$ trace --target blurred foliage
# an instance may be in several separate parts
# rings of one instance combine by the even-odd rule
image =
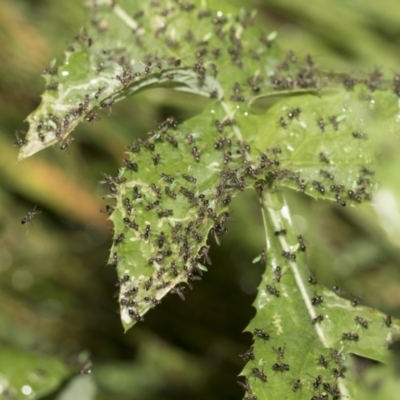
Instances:
[[[62,61],[65,46],[77,34],[86,16],[80,0],[57,2],[49,0],[0,0],[0,110],[0,143],[3,150],[0,164],[0,345],[8,350],[0,353],[0,398],[12,398],[1,378],[1,364],[13,362],[12,354],[52,356],[63,361],[69,369],[72,380],[63,382],[65,372],[58,374],[59,391],[49,395],[46,399],[181,399],[241,399],[242,392],[235,382],[243,364],[238,355],[251,345],[250,336],[241,333],[252,316],[251,307],[262,270],[250,261],[261,251],[264,241],[262,222],[254,196],[246,192],[233,203],[229,234],[224,239],[221,247],[211,246],[212,268],[182,302],[177,296],[170,296],[140,324],[124,335],[116,311],[117,305],[113,296],[116,273],[106,262],[111,244],[111,227],[100,210],[105,189],[98,184],[102,172],[113,173],[123,158],[124,146],[154,127],[154,122],[173,114],[185,119],[195,114],[202,105],[195,103],[190,95],[171,95],[167,90],[155,90],[138,95],[113,107],[112,114],[102,113],[102,120],[79,126],[77,138],[69,154],[60,152],[58,147],[50,148],[17,165],[17,150],[13,146],[15,130],[27,128],[21,121],[38,105],[45,81],[39,76],[53,58]],[[362,295],[363,302],[400,317],[399,241],[398,237],[400,208],[396,150],[391,143],[390,160],[382,169],[383,190],[377,195],[376,214],[370,206],[346,210],[290,192],[290,206],[299,230],[309,243],[308,260],[319,280],[329,286],[339,282],[350,299],[353,294]],[[399,63],[400,26],[397,17],[400,6],[395,0],[338,2],[334,1],[269,0],[246,3],[246,8],[257,7],[260,24],[277,31],[280,45],[301,54],[313,54],[317,63],[327,69],[349,72],[371,71],[376,66],[391,74],[397,71]],[[381,375],[373,370],[364,377],[376,389],[380,399],[393,399],[399,370],[393,367],[393,388],[379,386]],[[73,377],[87,362],[79,356],[83,350],[89,351],[93,375]],[[21,219],[35,206],[42,212],[27,226],[21,226]]]

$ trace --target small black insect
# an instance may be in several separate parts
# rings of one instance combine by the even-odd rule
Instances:
[[[113,240],[114,245],[116,246],[123,242],[125,238],[125,235],[122,231],[122,233],[116,236]]]
[[[145,208],[146,211],[149,211],[153,209],[157,206],[159,205],[159,201],[157,200],[153,202],[150,202]]]
[[[287,114],[287,117],[290,119],[294,119],[292,118],[299,116],[301,112],[301,108],[296,108],[292,110]]]
[[[252,374],[256,377],[260,379],[261,381],[266,382],[267,382],[267,377],[262,370],[256,367],[252,369]]]
[[[144,317],[139,314],[140,313],[134,312],[136,311],[132,309],[128,309],[128,314],[134,318],[137,322],[141,322],[144,321]]]
[[[139,146],[129,145],[125,147],[128,151],[134,153],[138,153],[140,152],[140,148]]]
[[[128,169],[136,172],[138,171],[138,167],[137,163],[131,161],[127,159],[123,159],[123,162]]]
[[[318,181],[314,180],[313,182],[312,180],[312,185],[322,194],[326,193],[325,192],[325,189],[323,185]]]
[[[271,294],[277,297],[280,297],[280,291],[275,288],[269,285],[266,285],[266,290]]]
[[[26,215],[21,221],[21,224],[26,224],[27,222],[31,222],[32,220],[36,215],[41,213],[41,211],[36,211],[36,204],[31,212],[30,210]]]
[[[158,212],[158,216],[159,218],[172,216],[173,215],[173,211],[172,209],[168,209],[163,211]]]
[[[276,363],[272,365],[272,369],[275,371],[281,371],[279,372],[289,371],[290,368],[288,364],[282,363]]]
[[[321,354],[318,358],[318,363],[324,367],[325,368],[329,367],[328,366],[328,362],[324,356],[322,355]]]
[[[332,180],[334,180],[334,175],[332,174],[328,171],[321,169],[319,171],[320,175],[321,175],[327,179]]]
[[[364,133],[360,131],[353,131],[352,134],[353,137],[357,139],[362,139],[364,140],[368,139],[368,138],[367,134]]]
[[[247,379],[245,379],[245,382],[237,381],[238,384],[247,392],[251,393],[252,390]]]
[[[282,250],[281,255],[282,253],[282,256],[290,260],[296,260],[296,255],[293,253],[292,253]]]
[[[239,356],[243,361],[248,362],[250,360],[254,360],[255,358],[255,356],[253,352],[253,347],[252,347],[244,353],[243,354],[239,354]]]
[[[178,285],[171,289],[171,291],[169,292],[177,294],[183,302],[185,299],[185,297],[183,292],[184,288],[182,285]]]
[[[139,287],[133,287],[129,289],[122,294],[125,296],[133,296],[137,294],[139,289],[137,288]]]
[[[114,209],[114,208],[111,204],[107,204],[105,207],[105,209],[102,209],[99,211],[108,215],[111,215],[113,213]]]
[[[146,228],[144,233],[143,234],[143,238],[146,240],[148,240],[150,236],[150,233],[151,229],[150,225],[146,225]]]
[[[337,285],[334,285],[333,288],[334,292],[338,295],[341,295],[345,293],[343,289]]]
[[[280,229],[282,230],[275,231],[274,234],[275,236],[279,236],[286,235],[287,232],[286,229]]]
[[[336,364],[341,365],[343,362],[343,356],[342,358],[341,350],[333,349],[332,348],[331,355],[331,356],[333,360]]]
[[[119,302],[121,306],[132,307],[132,306],[136,306],[138,305],[137,301],[131,300],[133,299],[129,299],[122,298]]]
[[[355,316],[354,321],[355,319],[355,322],[363,327],[363,328],[368,329],[368,321],[358,316]]]
[[[193,231],[192,234],[192,235],[198,244],[199,243],[202,241],[202,237],[197,231]]]
[[[126,178],[118,176],[116,177],[103,173],[102,174],[105,179],[104,181],[100,181],[100,183],[106,183],[110,185],[115,185],[120,184],[126,182]]]
[[[193,135],[188,135],[187,140],[188,144],[190,145],[194,143],[195,141],[195,139]]]
[[[211,16],[212,14],[213,13],[209,10],[201,10],[200,12],[199,10],[198,16],[197,14],[198,19],[206,18]]]
[[[144,297],[143,301],[150,302],[154,305],[158,305],[162,303],[161,302],[160,300],[155,298],[155,297],[152,298],[148,297]]]
[[[24,133],[25,135],[25,132],[17,131],[15,131],[15,135],[17,139],[17,140],[14,144],[14,146],[16,146],[20,147],[28,143],[29,142],[25,139],[23,139],[19,137],[19,133]]]
[[[360,196],[358,191],[348,190],[347,195],[348,193],[349,198],[353,199],[354,200],[359,203],[361,203],[361,196]]]
[[[166,270],[163,266],[162,268],[160,268],[157,272],[157,278],[159,281],[164,274],[165,274]]]
[[[58,68],[56,67],[50,67],[45,69],[44,69],[42,73],[42,74],[55,75],[57,74],[58,70]]]
[[[192,154],[196,162],[199,162],[200,160],[200,152],[197,147],[193,147],[192,150]]]
[[[349,75],[345,74],[343,77],[343,83],[346,88],[350,90],[353,89],[354,85],[356,84],[358,80],[357,79],[352,77]]]
[[[304,180],[300,180],[299,185],[299,190],[302,192],[304,192],[306,188],[307,184]]]
[[[117,252],[114,252],[112,256],[112,265],[115,267],[117,267],[119,262],[119,258]]]
[[[275,271],[274,269],[275,277],[275,281],[279,283],[280,283],[280,281],[282,277],[282,270],[280,266],[276,266]]]
[[[166,238],[164,232],[161,232],[157,239],[157,244],[159,248],[162,248],[164,245]]]
[[[354,341],[358,341],[359,339],[359,335],[354,333],[349,332],[347,333],[343,333],[342,336],[342,340]]]
[[[222,202],[224,206],[226,206],[230,203],[232,199],[231,195],[227,194],[223,200]]]
[[[273,349],[277,354],[279,360],[282,361],[284,358],[285,346],[281,347],[275,348],[273,346]]]
[[[156,290],[160,290],[165,288],[169,286],[170,286],[171,282],[169,281],[165,281],[167,282],[162,282],[162,283],[156,286]]]
[[[161,189],[158,187],[153,183],[149,185],[151,186],[150,187],[153,192],[158,196],[156,197],[161,197]]]
[[[127,217],[123,218],[124,225],[127,226],[129,228],[133,229],[137,231],[139,230],[139,225],[133,220],[131,220]]]
[[[67,138],[60,146],[60,149],[63,150],[69,148],[71,146],[75,139],[73,137],[69,137],[71,138]]]
[[[298,378],[297,380],[295,380],[293,384],[292,389],[293,392],[297,392],[301,387],[301,382]]]
[[[316,296],[311,299],[311,302],[314,307],[315,306],[321,304],[323,301],[323,297],[321,296]]]
[[[129,198],[125,198],[123,203],[128,215],[130,215],[132,211],[132,203]]]
[[[44,121],[41,119],[38,123],[36,127],[36,129],[39,133],[43,128],[44,124]]]
[[[322,376],[320,375],[318,375],[312,385],[315,391],[316,390],[318,389],[322,382]]]
[[[227,164],[231,161],[232,157],[232,153],[229,151],[227,152],[225,152],[224,155],[224,159],[223,161],[225,165]]]
[[[261,253],[258,257],[255,258],[253,262],[257,262],[258,261],[263,265],[265,265],[266,261],[266,249],[263,249]]]
[[[321,152],[320,151],[319,156],[320,161],[321,161],[325,163],[330,164],[330,162],[328,158],[325,154],[326,153]]]
[[[172,183],[174,182],[174,178],[171,176],[164,173],[161,173],[160,175],[161,177],[165,182]]]
[[[331,116],[330,118],[329,116],[329,121],[333,126],[334,130],[336,130],[337,131],[339,126],[339,122],[337,117],[335,116]]]
[[[360,297],[362,296],[353,296],[353,298],[352,303],[353,307],[359,306],[358,305],[360,302],[362,298]]]
[[[344,375],[342,370],[339,370],[335,368],[333,368],[332,371],[333,376],[336,378],[345,378],[345,375]]]
[[[87,368],[83,368],[85,369],[82,369],[78,372],[82,375],[87,375],[91,374],[91,369]]]
[[[58,82],[55,82],[51,83],[47,85],[45,85],[45,89],[48,90],[57,90],[58,88],[59,83]]]
[[[361,173],[365,175],[369,175],[371,176],[375,174],[375,172],[366,168],[367,167],[362,167],[360,171]]]
[[[321,393],[323,394],[319,394],[318,396],[314,396],[310,399],[313,400],[328,400],[329,398],[329,396],[325,393]]]
[[[337,192],[335,196],[337,204],[342,207],[345,207],[346,206],[346,202]]]
[[[161,159],[161,156],[158,152],[153,158],[152,156],[153,163],[155,166],[159,164]]]
[[[392,317],[389,315],[387,315],[384,320],[385,324],[388,328],[390,328],[392,324]]]
[[[151,287],[153,283],[153,278],[151,277],[146,281],[145,286],[145,290],[148,291]]]
[[[186,197],[190,199],[193,199],[194,195],[194,193],[183,187],[180,187],[180,193],[181,193]]]
[[[165,186],[165,191],[167,195],[171,198],[175,200],[176,198],[176,193],[167,186],[166,188]]]
[[[186,234],[189,234],[191,231],[194,225],[194,222],[192,221],[190,222],[189,222],[185,229]]]
[[[85,120],[89,122],[91,122],[99,118],[97,113],[95,112],[94,112],[90,114],[85,117]]]
[[[150,151],[154,151],[155,150],[155,146],[154,143],[149,142],[148,140],[139,138],[138,141],[142,146],[150,150]]]
[[[196,184],[197,180],[192,176],[188,174],[182,174],[182,177],[186,180],[191,183]]]
[[[221,123],[225,126],[230,126],[237,125],[237,121],[235,119],[231,118],[228,118],[226,119]],[[229,145],[230,147],[231,144],[229,139],[226,139],[227,143],[227,145]]]
[[[126,275],[119,279],[118,279],[115,285],[116,287],[120,287],[122,284],[126,283],[130,280],[130,276],[128,275]],[[117,258],[118,259],[117,253],[115,252],[114,251],[113,258],[113,259]]]
[[[262,329],[258,328],[255,328],[253,332],[254,336],[256,336],[266,341],[270,339],[270,335]]]
[[[314,276],[310,276],[308,279],[308,281],[309,283],[314,285],[317,284],[317,281],[315,277]]]
[[[110,107],[115,101],[114,99],[110,98],[105,100],[104,100],[100,103],[100,107],[103,108]]]
[[[325,123],[323,118],[321,116],[318,120],[318,125],[322,133],[325,132]]]
[[[324,318],[322,314],[317,315],[315,318],[314,317],[311,321],[314,326],[316,324],[322,322],[323,318]]]

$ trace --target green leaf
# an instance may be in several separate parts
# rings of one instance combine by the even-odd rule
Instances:
[[[12,398],[16,400],[30,398],[38,398],[54,391],[65,379],[70,373],[67,367],[58,358],[19,350],[8,346],[0,345],[0,394],[2,393],[5,399]]]
[[[131,147],[131,152],[124,162],[127,166],[118,177],[105,179],[113,186],[117,185],[116,206],[110,218],[114,223],[116,235],[111,253],[110,263],[116,265],[120,279],[120,291],[121,315],[124,326],[128,328],[172,289],[182,297],[182,288],[173,288],[180,283],[196,280],[206,268],[208,248],[206,242],[208,232],[214,225],[214,233],[217,237],[225,232],[226,216],[220,214],[225,211],[234,194],[245,188],[244,182],[237,181],[236,175],[222,178],[236,185],[230,193],[224,193],[221,180],[224,156],[223,149],[211,149],[215,139],[213,130],[214,118],[224,119],[225,112],[221,104],[216,104],[200,115],[176,127],[176,119],[168,119],[159,131],[155,131],[150,139]],[[227,139],[222,142],[215,142],[223,147],[231,148],[234,137],[232,126],[226,126],[231,132],[232,139],[230,146]],[[232,163],[241,163],[242,155],[234,154]]]
[[[279,157],[280,169],[272,176],[279,180],[280,185],[302,191],[316,198],[333,200],[343,207],[346,203],[354,205],[364,200],[370,200],[377,187],[377,183],[373,175],[378,163],[377,153],[380,147],[375,132],[384,130],[389,137],[395,135],[399,128],[394,123],[398,113],[397,105],[398,97],[389,91],[382,91],[367,95],[364,85],[359,85],[351,92],[341,89],[313,94],[293,95],[279,99],[261,115],[247,115],[236,112],[235,117],[245,140],[260,152],[264,152],[272,158],[274,151]]]
[[[146,1],[139,2],[130,0],[114,5],[112,1],[91,2],[91,23],[76,36],[76,41],[67,49],[65,63],[57,68],[53,65],[45,71],[46,91],[42,97],[42,104],[27,119],[30,126],[26,139],[28,143],[22,147],[19,158],[23,159],[46,147],[62,141],[61,147],[67,146],[72,142],[65,139],[80,121],[93,121],[97,116],[97,109],[108,108],[115,102],[143,89],[158,86],[170,87],[216,98],[221,98],[222,92],[220,84],[225,85],[226,78],[222,77],[219,84],[214,78],[218,72],[215,64],[210,60],[204,63],[201,56],[214,51],[214,57],[222,68],[229,62],[231,70],[231,57],[227,51],[219,51],[217,46],[231,29],[237,29],[237,35],[241,34],[241,25],[234,20],[229,7],[219,5],[217,13],[202,7],[187,8],[183,5],[169,8],[161,8]],[[192,31],[194,18],[197,18],[196,33]],[[235,76],[241,76],[237,66]],[[233,78],[232,74],[228,74],[229,82]],[[179,20],[179,30],[174,26]],[[216,20],[215,24],[210,20],[213,16]],[[242,18],[252,18],[246,14]],[[143,17],[138,16],[143,11]],[[131,15],[136,15],[137,21]],[[266,50],[258,49],[261,53]]]
[[[307,272],[306,252],[300,245],[305,241],[294,232],[289,209],[281,192],[273,188],[262,198],[267,238],[267,260],[266,269],[254,304],[257,314],[246,329],[254,335],[254,344],[250,350],[242,356],[248,363],[241,374],[246,377],[250,392],[260,398],[308,399],[317,394],[327,393],[334,388],[338,389],[343,397],[357,398],[357,387],[352,379],[345,378],[351,367],[350,353],[388,363],[391,344],[400,332],[400,324],[389,323],[384,314],[359,304],[358,298],[351,302],[340,297],[332,291],[317,283],[317,279]],[[322,383],[317,384],[316,380],[320,374]],[[340,293],[338,286],[335,292]],[[284,349],[280,354],[279,348]]]

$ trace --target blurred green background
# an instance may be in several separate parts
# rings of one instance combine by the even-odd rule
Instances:
[[[24,118],[38,106],[45,82],[40,75],[53,59],[62,64],[64,50],[85,22],[85,11],[80,0],[63,1],[45,0],[0,0],[0,261],[0,398],[13,399],[2,383],[2,368],[6,368],[18,358],[17,354],[37,356],[45,363],[48,356],[53,355],[77,372],[91,363],[92,376],[60,372],[64,382],[42,391],[46,399],[152,399],[241,399],[242,391],[235,381],[244,364],[239,357],[251,344],[251,335],[242,333],[254,313],[252,305],[263,268],[252,262],[264,246],[264,235],[256,197],[248,191],[233,203],[230,231],[219,248],[211,238],[213,265],[201,281],[195,282],[193,291],[187,289],[184,302],[172,294],[145,317],[145,321],[124,334],[120,323],[114,296],[116,273],[107,263],[113,228],[100,211],[105,203],[106,188],[99,184],[102,172],[114,175],[124,155],[124,147],[153,128],[155,122],[173,114],[182,120],[201,110],[204,104],[196,97],[159,90],[152,90],[113,106],[112,114],[103,111],[100,120],[80,125],[73,135],[76,139],[68,154],[57,147],[48,149],[18,164],[14,130],[27,130]],[[297,55],[312,54],[316,63],[323,69],[352,73],[370,72],[377,67],[390,76],[400,70],[400,2],[393,0],[323,0],[270,0],[245,2],[236,0],[237,4],[259,10],[258,21],[267,31],[277,30],[280,47],[294,50]],[[334,205],[288,193],[296,224],[307,240],[310,269],[327,287],[338,283],[346,290],[346,296],[361,295],[364,303],[400,317],[399,226],[392,215],[375,214],[370,206],[348,210],[339,209]],[[396,208],[399,204],[400,192],[398,185],[399,158],[395,149],[392,162],[381,171],[387,190],[378,198],[385,209],[392,196]],[[36,204],[41,213],[27,226],[21,225],[21,220]],[[387,230],[388,219],[394,224]]]

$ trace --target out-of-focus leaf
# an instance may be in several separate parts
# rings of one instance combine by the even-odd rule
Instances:
[[[58,358],[49,356],[42,354],[31,353],[26,351],[21,351],[15,348],[0,344],[0,396],[5,399],[13,399],[17,400],[31,398],[38,398],[54,391],[70,373],[67,367]]]
[[[97,117],[95,109],[109,107],[116,101],[145,88],[160,86],[173,87],[207,96],[214,92],[218,98],[221,94],[221,90],[216,80],[202,72],[193,71],[193,65],[197,60],[196,56],[188,51],[193,47],[189,40],[185,41],[184,36],[192,24],[193,14],[175,9],[167,11],[164,15],[159,8],[151,3],[126,1],[114,6],[111,1],[92,2],[92,23],[76,37],[76,42],[68,48],[64,65],[60,66],[51,65],[45,76],[48,89],[42,97],[42,102],[39,108],[28,117],[30,128],[27,137],[28,143],[21,149],[20,160],[65,138],[77,124],[85,119],[90,121]],[[196,28],[196,35],[204,39],[211,27],[209,23],[201,20]],[[140,7],[146,17],[139,22],[134,20],[131,15]],[[178,18],[180,23],[179,33],[175,28],[169,29]],[[198,84],[198,72],[205,76],[202,84]],[[149,56],[149,49],[153,49],[154,53]],[[202,64],[200,69],[205,68]]]
[[[141,342],[135,363],[115,362],[96,366],[94,373],[94,378],[102,392],[113,394],[115,396],[125,396],[129,398],[133,392],[142,399],[153,398],[156,393],[162,393],[165,386],[173,386],[178,390],[201,387],[207,375],[207,371],[191,357],[184,353],[180,352],[164,343],[154,340],[148,340]]]
[[[56,399],[59,400],[74,400],[78,399],[83,400],[94,400],[96,397],[97,388],[92,377],[87,375],[78,376],[71,380],[65,388],[61,392]]]
[[[99,213],[101,204],[95,196],[77,182],[73,180],[63,171],[60,168],[45,161],[37,159],[32,159],[16,165],[14,161],[17,153],[14,149],[9,149],[0,160],[0,175],[5,183],[11,190],[24,195],[33,202],[38,202],[59,213],[70,216],[71,219],[87,224],[89,223],[104,230],[108,225],[103,215]],[[12,143],[0,137],[0,145],[9,148]],[[53,188],[50,192],[49,188]]]

